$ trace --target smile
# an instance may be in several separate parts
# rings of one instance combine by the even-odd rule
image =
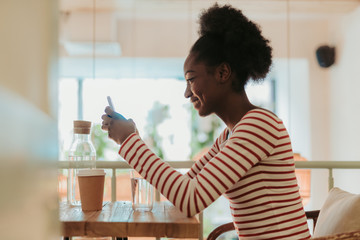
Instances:
[[[199,99],[198,98],[194,98],[192,99],[191,100],[191,101],[193,104],[199,102]]]
[[[197,98],[193,98],[195,99],[191,99],[191,103],[193,104],[194,108],[196,108],[200,107],[200,100]]]

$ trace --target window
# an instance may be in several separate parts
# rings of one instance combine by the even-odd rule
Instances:
[[[93,132],[101,126],[101,117],[107,104],[106,97],[108,95],[112,97],[116,110],[120,112],[125,116],[134,120],[141,135],[151,148],[153,146],[155,153],[163,152],[164,159],[169,160],[185,160],[189,159],[190,151],[189,145],[191,117],[190,104],[188,100],[184,98],[185,82],[174,79],[73,79],[68,79],[64,78],[60,80],[59,106],[60,104],[59,120],[60,140],[62,149],[59,151],[64,153],[69,145],[72,137],[72,121],[81,118],[93,122]],[[111,140],[107,139],[105,131],[105,142],[109,146],[102,156],[98,156],[98,160],[119,160],[120,158],[114,148],[117,145]],[[157,141],[155,144],[153,140]]]
[[[95,148],[98,140],[105,141],[105,150],[98,154],[98,160],[120,160],[117,151],[117,144],[107,138],[106,132],[100,130],[101,122],[101,117],[107,104],[106,95],[112,97],[116,110],[125,116],[134,120],[141,135],[150,147],[165,160],[188,160],[201,150],[194,142],[204,142],[203,147],[212,145],[213,141],[224,128],[224,124],[214,116],[199,118],[188,99],[184,99],[185,82],[177,79],[153,79],[149,78],[127,79],[96,79],[62,78],[59,83],[59,115],[60,159],[66,159],[65,154],[72,140],[73,120],[81,119],[91,121],[93,125],[93,137]],[[273,110],[274,101],[272,80],[265,80],[262,85],[248,85],[246,90],[253,104]],[[197,136],[191,133],[196,130]]]

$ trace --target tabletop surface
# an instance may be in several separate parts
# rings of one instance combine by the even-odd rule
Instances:
[[[103,209],[99,211],[83,212],[80,206],[71,206],[64,203],[60,204],[60,219],[62,226],[62,235],[67,237],[74,236],[88,236],[92,237],[101,236],[128,237],[163,237],[186,238],[198,238],[199,234],[200,223],[196,217],[189,218],[177,209],[169,202],[155,202],[152,212],[138,212],[132,210],[131,202],[125,201],[120,201],[116,202],[108,202],[104,203]]]

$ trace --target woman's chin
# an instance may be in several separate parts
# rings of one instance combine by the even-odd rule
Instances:
[[[205,111],[205,110],[200,108],[196,108],[196,109],[198,112],[199,116],[204,117],[205,117],[211,114],[209,113],[211,112]]]

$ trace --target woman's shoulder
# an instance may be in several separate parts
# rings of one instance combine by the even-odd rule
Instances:
[[[267,128],[269,127],[278,129],[283,123],[282,121],[276,114],[269,110],[262,108],[255,108],[250,110],[241,118],[241,119],[235,127],[236,128],[240,126],[249,125],[259,125],[263,126]]]
[[[278,123],[282,123],[282,121],[276,114],[271,111],[267,109],[261,108],[256,108],[249,110],[242,118],[240,121],[248,119],[252,117],[255,117],[270,121],[273,121]]]
[[[217,141],[219,145],[226,141],[228,139],[229,133],[230,133],[228,128],[226,127],[221,133],[216,140]]]

